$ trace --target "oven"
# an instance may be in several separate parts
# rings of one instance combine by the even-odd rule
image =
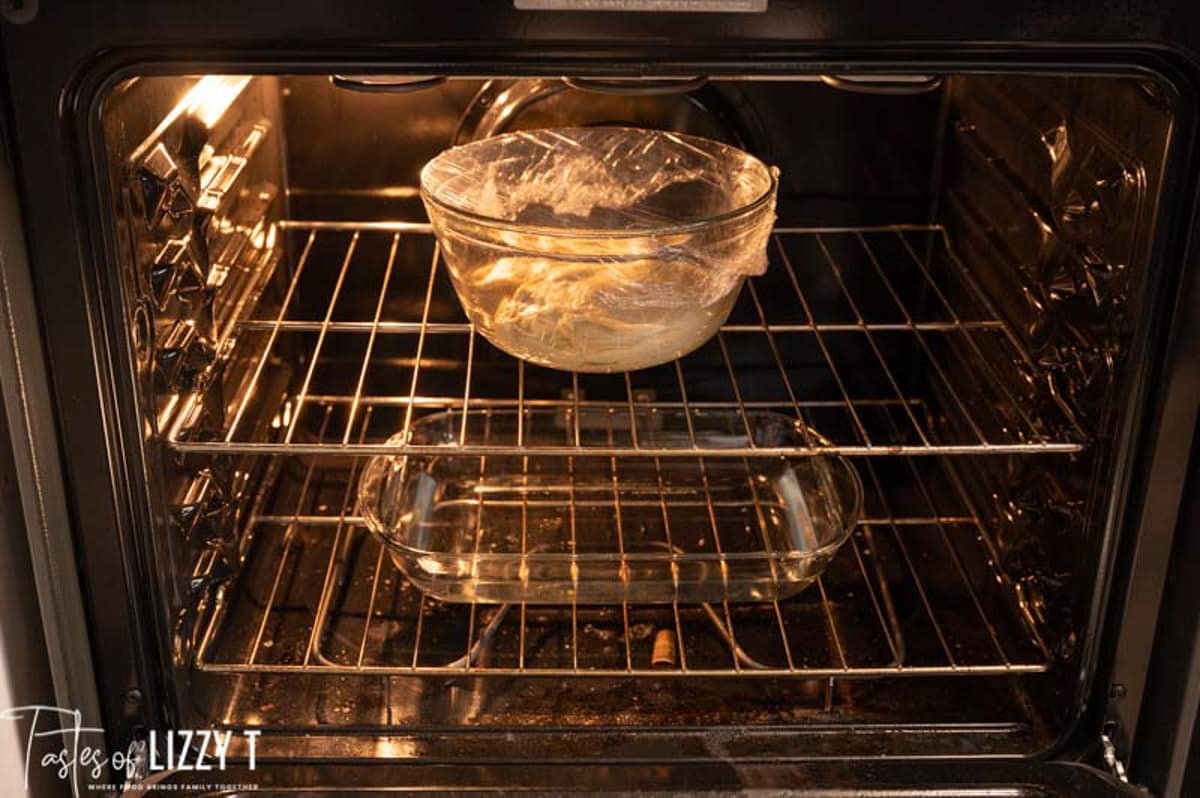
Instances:
[[[1194,257],[1199,16],[1181,7],[1019,3],[996,9],[811,2],[448,2],[342,7],[126,3],[100,9],[29,1],[4,8],[6,168],[0,366],[20,506],[5,510],[25,531],[57,700],[103,727],[107,749],[136,754],[113,779],[202,793],[212,774],[158,766],[168,731],[210,728],[241,731],[221,779],[279,791],[653,789],[858,794],[1106,795],[1145,786],[1156,794],[1186,794],[1200,679],[1189,577],[1196,567],[1195,430],[1200,354]],[[728,319],[705,345],[658,367],[603,374],[555,371],[500,351],[465,316],[417,189],[424,164],[448,147],[518,130],[614,124],[702,136],[741,148],[780,170],[767,271],[746,281]],[[481,547],[521,560],[568,539],[571,568],[599,546],[625,580],[628,541],[658,537],[678,580],[680,558],[703,555],[723,576],[766,546],[772,512],[754,483],[757,458],[843,456],[862,482],[862,514],[824,571],[794,596],[766,591],[705,603],[687,599],[530,602],[471,600]],[[459,555],[469,584],[453,601],[420,587],[367,528],[357,490],[375,457],[437,458],[478,475],[449,526],[475,525]],[[786,442],[756,440],[750,427],[764,417],[788,419],[809,433]],[[555,484],[545,492],[484,490],[503,468]],[[458,433],[435,443],[415,433],[442,418]],[[692,432],[681,444],[655,444],[672,419]],[[732,426],[717,444],[694,430],[714,418]],[[718,469],[741,487],[709,484]]]

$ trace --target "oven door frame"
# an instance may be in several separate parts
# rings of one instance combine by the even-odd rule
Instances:
[[[1086,41],[1112,41],[1116,31],[1126,39],[1103,47],[1006,45],[947,43],[942,21],[895,20],[884,10],[871,22],[846,22],[848,37],[815,29],[800,3],[776,3],[770,18],[724,29],[720,20],[669,14],[616,19],[557,12],[534,18],[502,7],[464,29],[447,20],[453,14],[409,17],[381,2],[366,5],[360,16],[331,22],[309,8],[288,19],[296,38],[267,47],[255,46],[269,23],[209,26],[226,8],[200,3],[179,14],[188,20],[85,19],[77,10],[49,7],[29,25],[4,27],[9,135],[14,137],[31,263],[5,258],[5,272],[26,277],[28,289],[9,280],[11,317],[26,330],[40,329],[44,345],[26,331],[19,346],[48,374],[46,401],[16,406],[23,421],[49,432],[38,441],[41,485],[59,486],[55,527],[73,547],[37,553],[43,573],[82,566],[79,600],[57,600],[49,577],[38,578],[43,611],[61,618],[88,618],[95,680],[76,676],[59,700],[84,706],[92,696],[114,744],[128,740],[138,727],[162,727],[169,689],[154,663],[166,642],[147,636],[155,600],[140,577],[148,566],[136,530],[147,525],[137,429],[128,429],[129,398],[116,389],[122,380],[121,321],[110,317],[104,210],[95,204],[94,125],[103,87],[136,70],[294,72],[397,70],[457,73],[542,74],[587,64],[589,72],[677,72],[720,58],[747,71],[992,71],[999,69],[1055,70],[1070,66],[1105,72],[1139,69],[1164,78],[1187,98],[1178,140],[1193,141],[1200,66],[1183,54],[1187,42],[1142,47],[1145,19],[1089,18],[1076,33]],[[1109,674],[1118,652],[1130,650],[1134,626],[1118,618],[1157,619],[1167,552],[1174,532],[1162,519],[1172,518],[1190,465],[1171,445],[1191,438],[1200,336],[1194,253],[1183,248],[1197,233],[1195,158],[1181,146],[1173,155],[1175,185],[1164,189],[1176,207],[1164,209],[1157,248],[1178,254],[1174,311],[1148,343],[1139,417],[1130,419],[1128,434],[1139,441],[1124,467],[1126,507],[1151,506],[1161,516],[1126,517],[1108,562],[1134,563],[1113,573],[1098,609],[1111,607],[1091,657],[1092,688],[1081,692],[1077,727],[1054,756],[1095,743],[1109,708]],[[1001,21],[985,12],[964,21],[961,38],[982,43]],[[706,47],[665,45],[658,38],[684,21]],[[1050,42],[1057,32],[1033,18],[1017,33],[1031,41]],[[52,653],[76,652],[79,626],[49,639]],[[112,574],[120,572],[127,603],[83,601],[112,589]],[[23,498],[31,542],[46,525],[37,518],[35,499]],[[1146,676],[1132,667],[1124,682],[1134,720],[1140,700],[1129,687]],[[42,50],[56,53],[43,71],[19,68]],[[55,235],[64,209],[77,223],[74,236]],[[87,661],[77,655],[56,668],[89,674]],[[392,42],[379,43],[378,19],[397,32]],[[1134,479],[1134,464],[1148,462],[1153,468]],[[64,452],[61,470],[49,457]],[[897,48],[895,41],[926,41]]]

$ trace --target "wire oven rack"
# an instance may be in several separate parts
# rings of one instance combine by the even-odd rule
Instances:
[[[167,443],[180,452],[369,455],[385,453],[495,455],[501,448],[468,438],[448,447],[397,443],[417,416],[440,410],[454,410],[563,408],[577,415],[591,405],[624,404],[634,431],[629,440],[609,447],[581,446],[578,441],[521,449],[528,454],[739,456],[833,451],[849,455],[962,454],[1069,452],[1083,448],[1085,435],[1067,406],[1037,378],[1037,364],[955,254],[943,229],[935,226],[776,229],[767,274],[748,280],[732,316],[714,340],[697,352],[660,368],[614,375],[564,374],[526,364],[491,347],[462,316],[427,223],[295,221],[283,223],[296,254],[279,310],[239,321],[231,355],[247,364],[248,384],[233,393],[218,418],[198,395],[186,400],[167,429]],[[783,451],[759,447],[707,451],[701,446],[659,451],[638,441],[636,408],[767,410],[795,414],[828,439]],[[270,400],[275,420],[266,434],[251,421],[273,374],[298,364],[291,391]],[[332,434],[317,441],[312,434],[326,408],[332,408]],[[353,305],[351,298],[366,295],[374,301]],[[372,424],[363,427],[367,409],[374,409]]]
[[[353,494],[362,459],[275,456],[268,480],[257,495],[240,545],[246,562],[237,581],[226,587],[196,633],[196,665],[202,671],[231,674],[312,673],[351,675],[643,676],[647,677],[752,676],[852,679],[875,677],[1036,673],[1048,669],[1050,655],[1002,569],[991,536],[948,457],[855,458],[867,490],[864,519],[814,586],[785,601],[737,604],[576,606],[448,604],[420,594],[404,577],[354,513]],[[329,433],[335,405],[324,403],[321,436]],[[681,511],[670,496],[662,496],[664,516]],[[198,565],[198,576],[213,566],[211,557]],[[614,476],[621,458],[611,458]],[[629,512],[617,502],[613,513]]]

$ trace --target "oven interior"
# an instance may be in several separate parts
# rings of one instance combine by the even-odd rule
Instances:
[[[575,756],[619,747],[624,731],[660,734],[676,752],[733,755],[1030,753],[1046,749],[1070,729],[1087,689],[1110,550],[1116,462],[1132,405],[1131,364],[1149,321],[1152,238],[1173,114],[1168,92],[1143,77],[954,74],[901,76],[714,77],[673,82],[553,77],[472,79],[398,75],[140,76],[115,86],[101,113],[114,235],[112,285],[140,421],[144,492],[138,558],[167,717],[172,725],[262,727],[272,739],[304,734],[312,755],[412,755],[411,734],[437,731],[438,744],[470,751],[471,732],[560,729],[557,747],[592,729],[606,742],[573,743]],[[661,460],[628,444],[629,425],[659,412],[775,412],[801,419],[825,439],[818,448],[850,456],[866,490],[862,520],[818,582],[789,600],[726,604],[502,605],[439,602],[412,588],[358,518],[354,488],[367,459],[423,415],[467,408],[474,412],[554,413],[607,427],[615,454],[572,450],[523,458],[570,481],[580,467],[610,476],[615,500],[581,507],[598,526],[652,533],[718,524],[728,547],[758,534],[750,501],[700,509],[664,495],[645,506],[619,503],[621,472],[651,462],[684,481],[711,452]],[[440,260],[417,193],[420,168],[445,147],[502,131],[613,123],[688,132],[736,144],[781,169],[777,224],[767,273],[748,281],[719,336],[673,364],[625,374],[571,374],[523,363],[497,350],[468,325]],[[478,527],[553,538],[567,534],[553,513],[479,506]],[[513,460],[520,448],[490,444],[485,429],[465,458]],[[801,752],[778,731],[820,731]],[[666,661],[653,650],[665,633],[677,649]]]

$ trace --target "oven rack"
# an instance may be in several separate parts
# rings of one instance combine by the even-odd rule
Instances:
[[[598,375],[555,372],[506,356],[478,335],[461,311],[427,223],[292,221],[283,223],[294,256],[280,308],[239,320],[227,361],[242,363],[247,377],[230,391],[220,414],[200,395],[187,396],[167,428],[167,443],[177,451],[216,454],[497,454],[502,448],[467,439],[448,446],[402,444],[415,417],[440,410],[529,410],[552,407],[577,415],[590,407],[623,407],[635,429],[629,440],[604,448],[567,440],[560,445],[520,448],[530,454],[743,456],[827,451],[850,455],[963,454],[1070,452],[1083,448],[1085,435],[1062,397],[1044,387],[1035,361],[953,252],[942,227],[915,225],[831,228],[777,228],[766,275],[748,280],[733,314],[715,338],[698,351],[665,366],[629,373]],[[637,419],[656,409],[681,408],[686,412],[776,410],[810,423],[827,440],[781,451],[763,447],[658,449],[637,439]],[[335,407],[334,435],[317,442],[313,437],[323,407]],[[282,371],[295,368],[282,379],[291,389],[270,395]],[[366,408],[376,408],[372,426],[360,430]],[[347,298],[369,292],[371,302],[353,306]]]
[[[256,496],[239,545],[244,562],[237,581],[224,586],[194,634],[196,665],[201,671],[226,674],[453,675],[505,676],[786,677],[839,679],[1037,673],[1049,668],[1050,654],[1002,567],[990,533],[948,458],[856,458],[867,491],[864,518],[821,577],[803,593],[786,600],[754,603],[578,606],[456,604],[426,597],[410,584],[354,513],[354,491],[362,460],[275,457],[267,481]],[[677,658],[654,662],[655,640],[666,634]],[[197,563],[198,584],[213,575],[215,551]],[[663,514],[676,511],[669,496],[663,496]]]

